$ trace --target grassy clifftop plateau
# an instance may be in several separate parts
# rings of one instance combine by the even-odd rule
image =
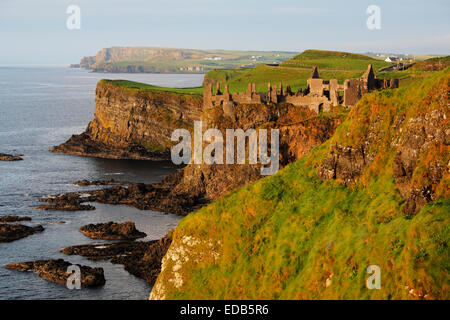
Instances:
[[[336,78],[342,83],[344,79],[359,77],[366,71],[369,64],[373,65],[376,72],[381,69],[390,66],[391,64],[383,61],[377,60],[367,56],[343,52],[311,50],[307,50],[289,60],[282,62],[279,66],[261,65],[251,69],[245,68],[240,68],[233,70],[213,70],[207,73],[205,82],[220,82],[229,84],[231,92],[241,92],[246,90],[249,82],[255,82],[257,86],[257,91],[266,91],[268,82],[277,85],[281,81],[285,87],[288,83],[293,90],[306,87],[306,81],[310,77],[312,68],[316,64],[319,68],[319,73],[322,78],[326,80]]]
[[[163,261],[162,271],[151,295],[155,299],[450,299],[450,251],[448,245],[450,234],[449,164],[450,160],[448,122],[450,115],[448,104],[450,69],[447,69],[400,89],[367,94],[352,110],[332,138],[301,159],[272,176],[245,187],[184,218],[173,233],[173,242]],[[366,287],[367,269],[372,264],[381,268],[381,290],[370,290]],[[415,203],[412,211],[410,200]]]

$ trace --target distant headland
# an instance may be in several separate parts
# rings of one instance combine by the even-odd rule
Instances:
[[[238,67],[253,67],[260,64],[277,64],[290,59],[299,53],[294,52],[272,51],[243,51],[221,50],[205,50],[151,47],[113,47],[101,49],[95,56],[83,57],[79,63],[69,65],[73,68],[82,68],[98,72],[127,73],[204,73],[213,69],[232,69]]]

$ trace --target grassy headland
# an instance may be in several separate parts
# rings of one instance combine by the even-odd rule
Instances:
[[[161,91],[175,93],[184,94],[199,95],[203,95],[203,87],[181,88],[177,88],[161,87],[148,84],[131,81],[125,80],[111,80],[103,79],[102,82],[125,88],[131,89],[135,89],[139,90],[141,89],[148,90]]]
[[[156,288],[164,288],[165,299],[450,299],[450,252],[448,244],[450,237],[450,224],[449,175],[447,170],[436,188],[436,199],[411,216],[404,214],[405,200],[400,192],[393,174],[394,159],[398,151],[398,144],[411,139],[410,125],[433,114],[443,114],[449,119],[448,96],[450,72],[448,68],[424,79],[418,80],[403,88],[367,94],[353,109],[332,138],[299,161],[288,166],[276,174],[245,187],[184,218],[173,233],[172,248],[184,253],[183,264],[175,266],[173,260],[168,259],[158,279]],[[354,185],[346,188],[337,180],[323,180],[318,177],[318,168],[328,156],[333,145],[353,146],[362,140],[368,139],[368,152],[375,156]],[[438,162],[446,166],[450,162],[448,144],[435,144],[424,150],[419,156],[412,177],[413,184],[428,184],[427,171]],[[370,290],[366,287],[367,269],[371,264],[381,267],[381,290]]]

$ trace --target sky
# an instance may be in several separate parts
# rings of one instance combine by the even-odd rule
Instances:
[[[0,0],[0,65],[19,64],[39,64],[54,65],[76,63],[84,56],[94,55],[102,48],[116,46],[151,46],[177,48],[251,50],[275,50],[300,52],[307,49],[337,50],[361,53],[378,52],[424,54],[450,54],[450,0],[369,0],[317,0],[313,1],[271,0],[121,0]],[[69,30],[65,24],[70,15],[65,12],[70,5],[77,5],[80,9],[80,29]],[[369,30],[366,23],[370,15],[366,11],[371,4],[380,7],[380,29]]]

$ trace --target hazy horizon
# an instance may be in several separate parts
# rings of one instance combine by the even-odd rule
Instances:
[[[132,47],[153,47],[213,50],[278,51],[301,52],[307,49],[333,50],[359,53],[376,52],[406,54],[448,55],[450,51],[450,4],[444,0],[416,1],[365,1],[349,0],[344,4],[329,0],[318,3],[303,1],[281,0],[276,2],[251,0],[243,1],[232,0],[228,1],[194,0],[189,1],[175,0],[168,1],[156,0],[151,1],[133,0],[122,2],[115,0],[98,0],[94,2],[85,0],[3,0],[0,4],[0,35],[2,46],[0,53],[0,65],[65,65],[78,62],[82,57],[95,55],[102,48],[123,46]],[[369,16],[365,9],[373,4],[381,8],[381,30],[369,30],[365,24]],[[78,5],[81,11],[81,29],[70,30],[65,26],[69,15],[66,11],[69,5]]]

